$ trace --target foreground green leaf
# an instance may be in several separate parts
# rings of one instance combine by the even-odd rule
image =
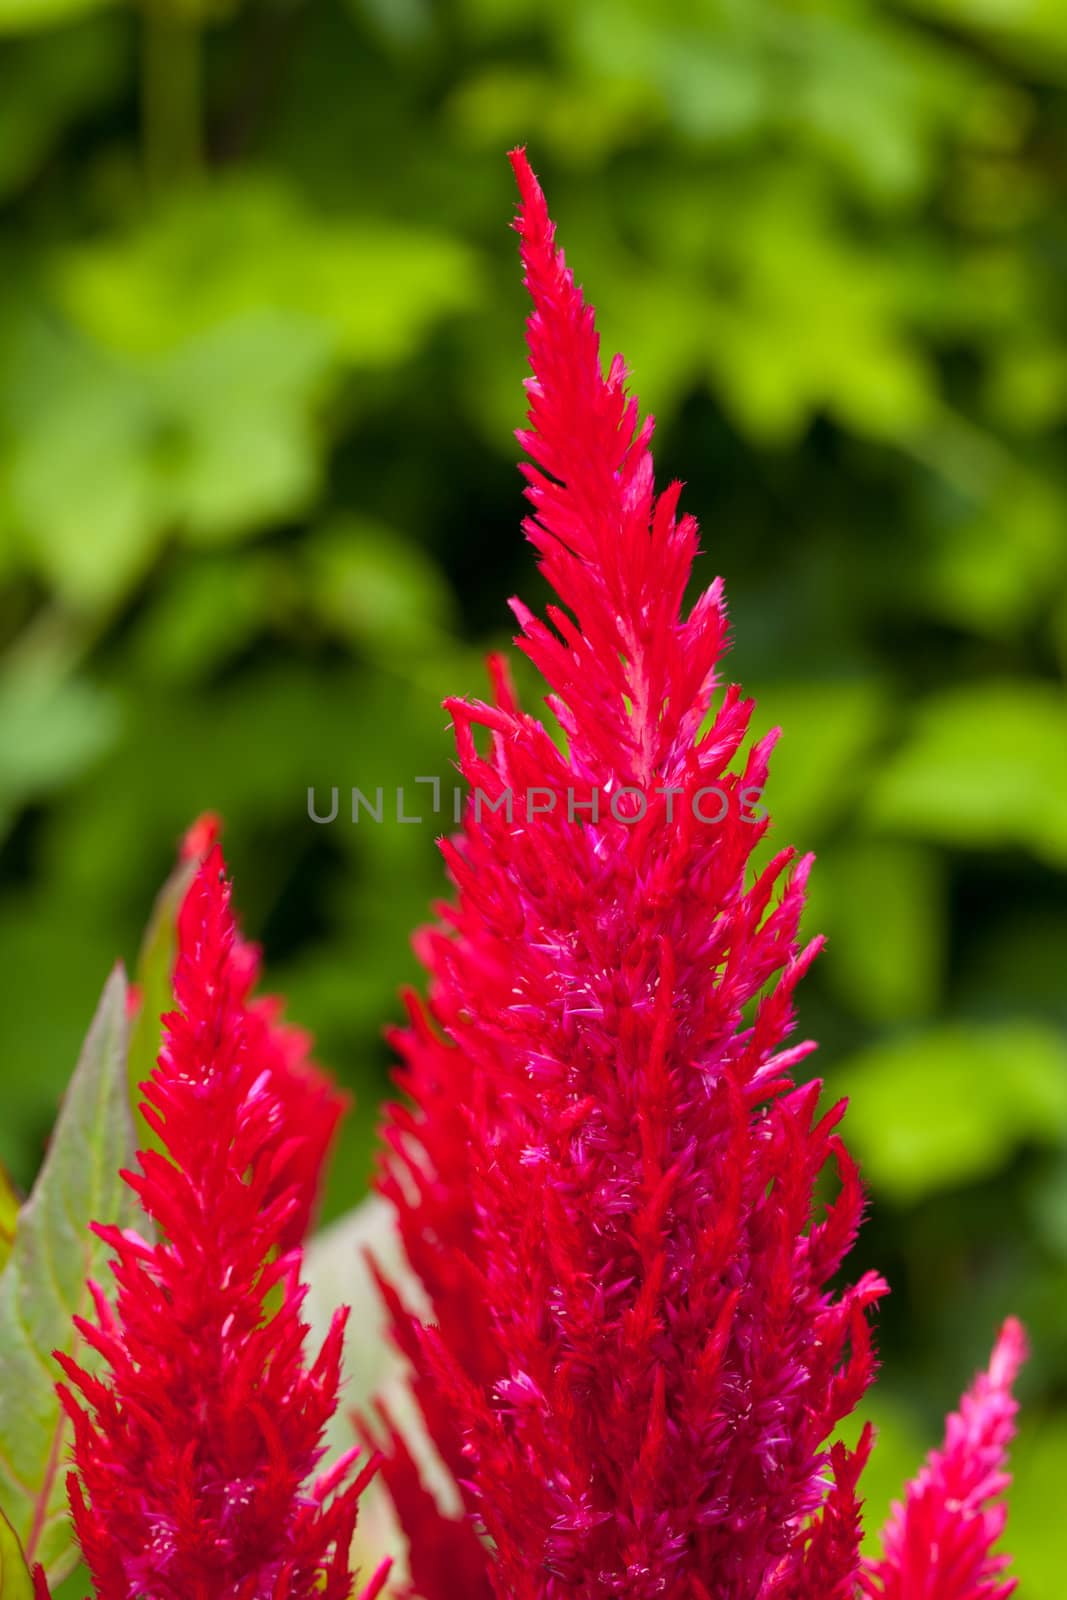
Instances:
[[[32,1581],[18,1539],[4,1514],[0,1510],[0,1600],[33,1600],[33,1590]]]
[[[13,1246],[16,1232],[19,1203],[17,1192],[6,1170],[0,1164],[0,1272],[10,1257]]]
[[[56,1349],[73,1352],[77,1339],[71,1316],[90,1311],[87,1278],[105,1279],[106,1248],[88,1231],[91,1219],[131,1225],[141,1213],[118,1171],[133,1158],[133,1132],[127,1097],[126,983],[120,968],[115,970],[106,986],[63,1105],[41,1173],[20,1215],[14,1247],[0,1279],[0,1496],[30,1563],[41,1561],[51,1579],[59,1579],[76,1566],[77,1555],[66,1512],[67,1427],[53,1386],[59,1373],[51,1354]]]

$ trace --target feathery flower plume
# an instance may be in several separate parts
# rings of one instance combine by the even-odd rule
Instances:
[[[116,1308],[91,1284],[98,1322],[77,1319],[80,1333],[105,1364],[101,1377],[60,1355],[68,1383],[59,1389],[75,1429],[74,1466],[68,1481],[75,1529],[101,1600],[347,1600],[353,1587],[348,1558],[360,1490],[375,1464],[352,1477],[353,1453],[313,1483],[324,1425],[336,1407],[346,1312],[338,1313],[318,1357],[305,1366],[299,1253],[284,1244],[304,1203],[281,1130],[287,1107],[275,1087],[275,1064],[247,1009],[249,950],[237,938],[220,850],[213,846],[197,872],[180,909],[174,989],[178,1010],[165,1019],[168,1032],[142,1108],[163,1149],[140,1153],[141,1173],[124,1175],[163,1237],[154,1245],[131,1231],[96,1228],[115,1253]],[[385,1562],[362,1593],[365,1600],[380,1592],[388,1574]]]
[[[254,996],[261,972],[261,949],[241,938],[236,927],[230,959],[234,1004],[242,1006],[251,1055],[270,1076],[270,1086],[281,1107],[276,1129],[278,1153],[275,1179],[267,1199],[290,1190],[298,1200],[277,1244],[284,1251],[300,1245],[312,1228],[316,1216],[325,1170],[341,1123],[352,1099],[311,1059],[312,1035],[283,1019],[284,1002],[279,996]],[[214,813],[204,813],[189,827],[180,844],[179,861],[195,867],[202,863],[221,836],[221,821]]]
[[[547,681],[567,750],[517,704],[501,663],[494,662],[495,704],[451,702],[461,770],[475,795],[460,836],[443,847],[457,893],[417,945],[431,977],[428,1008],[410,1000],[410,1025],[397,1035],[409,1105],[391,1108],[381,1189],[395,1204],[406,1249],[432,1300],[436,1327],[424,1328],[383,1285],[430,1433],[490,1545],[480,1545],[470,1521],[450,1523],[418,1488],[395,1440],[386,1472],[416,1549],[448,1548],[484,1575],[463,1593],[515,1599],[825,1600],[855,1591],[859,1568],[856,1481],[870,1438],[854,1453],[825,1441],[867,1388],[874,1366],[867,1312],[886,1287],[874,1274],[835,1294],[828,1286],[853,1242],[864,1204],[857,1172],[837,1132],[844,1106],[818,1113],[819,1083],[796,1086],[790,1072],[813,1046],[784,1044],[793,1024],[792,993],[819,948],[797,939],[809,861],[782,849],[759,875],[745,872],[768,824],[756,818],[773,735],[739,757],[752,706],[730,687],[715,706],[726,628],[720,583],[683,608],[698,537],[693,517],[678,515],[679,484],[655,495],[649,439],[618,356],[603,374],[593,316],[556,246],[543,195],[521,150],[512,157],[523,201],[517,224],[533,311],[528,324],[527,532],[557,598],[544,623],[516,600],[522,648]],[[414,1577],[422,1600],[451,1600],[447,1565]],[[835,1198],[817,1215],[814,1188],[828,1169],[837,1173]]]
[[[948,1418],[943,1446],[931,1453],[916,1478],[907,1487],[903,1504],[895,1504],[882,1538],[884,1557],[866,1564],[861,1591],[874,1600],[995,1600],[1008,1600],[1018,1586],[1016,1580],[1002,1576],[1011,1558],[993,1549],[1003,1532],[1007,1516],[1003,1495],[1011,1480],[1006,1468],[1007,1450],[1014,1435],[1017,1408],[1011,1389],[1026,1354],[1026,1338],[1018,1321],[1009,1318],[997,1339],[988,1370],[980,1374],[962,1400],[959,1411]]]

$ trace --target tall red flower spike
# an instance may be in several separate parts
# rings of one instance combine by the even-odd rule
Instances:
[[[882,1537],[883,1559],[867,1564],[861,1592],[875,1600],[1008,1600],[1018,1586],[1016,1580],[1002,1576],[1011,1558],[993,1551],[1006,1523],[1006,1508],[1002,1497],[1010,1481],[1006,1468],[1007,1449],[1014,1435],[1017,1407],[1011,1389],[1026,1352],[1025,1336],[1018,1322],[1010,1318],[1000,1332],[988,1370],[980,1374],[961,1401],[960,1410],[949,1417],[943,1446],[931,1453],[915,1480],[907,1486],[904,1503],[895,1505]]]
[[[346,1312],[338,1313],[318,1357],[305,1366],[300,1255],[282,1244],[303,1202],[295,1182],[279,1182],[290,1158],[278,1131],[289,1108],[274,1087],[273,1065],[246,1007],[248,958],[236,934],[221,854],[215,845],[198,871],[179,912],[174,988],[177,1002],[155,1072],[144,1088],[144,1114],[164,1149],[140,1153],[141,1172],[123,1174],[162,1233],[155,1245],[131,1231],[95,1228],[116,1254],[117,1309],[91,1284],[98,1322],[77,1319],[80,1333],[105,1362],[99,1378],[60,1355],[68,1383],[60,1391],[74,1425],[74,1465],[69,1485],[75,1530],[101,1600],[347,1600],[352,1588],[349,1554],[360,1491],[375,1463],[353,1478],[351,1456],[313,1483],[324,1425],[336,1407]],[[382,1591],[386,1562],[362,1593],[365,1600]]]
[[[428,1012],[413,1000],[410,1026],[397,1035],[410,1105],[391,1109],[381,1190],[394,1202],[408,1255],[432,1298],[436,1328],[423,1328],[390,1296],[397,1340],[410,1358],[427,1426],[491,1543],[479,1549],[483,1583],[463,1592],[519,1600],[734,1600],[846,1596],[858,1576],[857,1456],[825,1441],[866,1389],[874,1366],[866,1311],[886,1290],[874,1274],[836,1295],[827,1287],[853,1242],[864,1205],[858,1176],[837,1132],[844,1106],[818,1114],[819,1084],[795,1085],[790,1071],[813,1046],[782,1047],[792,1025],[792,992],[819,948],[797,942],[809,861],[782,849],[758,876],[745,871],[768,826],[758,806],[773,735],[735,764],[752,708],[730,687],[713,711],[727,626],[718,582],[683,610],[698,534],[692,517],[677,515],[679,484],[655,496],[648,420],[641,424],[618,357],[603,375],[593,317],[555,245],[544,198],[522,152],[516,152],[530,357],[526,531],[557,598],[544,623],[515,601],[524,651],[548,682],[567,752],[518,704],[497,662],[495,704],[451,702],[461,770],[474,793],[460,837],[443,846],[457,894],[417,946],[431,977]],[[406,1463],[393,1455],[399,1507],[420,1550],[440,1513],[411,1492]],[[444,1568],[417,1580],[423,1600],[452,1600]],[[828,1166],[837,1173],[837,1197],[817,1216],[813,1190]],[[474,728],[489,730],[489,753],[479,753]]]

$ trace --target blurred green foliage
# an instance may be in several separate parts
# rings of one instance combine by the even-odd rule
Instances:
[[[1067,292],[1067,13],[1058,0],[338,0],[0,0],[0,967],[1,1157],[26,1186],[114,953],[130,960],[180,830],[202,808],[221,810],[249,931],[265,940],[271,977],[359,1098],[328,1198],[333,1213],[362,1192],[387,1059],[378,1034],[413,966],[408,934],[442,884],[431,827],[309,822],[306,789],[393,787],[450,771],[442,694],[481,689],[484,646],[507,639],[506,595],[543,593],[517,531],[521,488],[512,464],[524,366],[506,145],[526,139],[611,346],[625,348],[642,396],[660,418],[660,471],[685,477],[708,551],[700,577],[725,574],[737,640],[730,670],[759,695],[758,727],[784,727],[770,793],[776,837],[819,851],[809,919],[830,941],[803,994],[801,1026],[822,1041],[821,1071],[853,1100],[852,1137],[867,1166],[873,1209],[858,1255],[889,1275],[872,1521],[920,1454],[1008,1308],[1025,1316],[1034,1338],[1012,1536],[1027,1600],[1060,1600],[1064,1552],[1055,1498],[1067,1468],[1067,908]]]

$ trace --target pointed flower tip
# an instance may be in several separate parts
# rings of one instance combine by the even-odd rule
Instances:
[[[521,190],[525,185],[536,184],[536,179],[533,174],[527,155],[525,145],[518,145],[508,151],[508,158]]]
[[[554,230],[548,214],[547,204],[543,190],[528,160],[525,146],[517,146],[509,152],[509,158],[520,194],[520,209],[514,223],[516,230],[527,240],[533,235],[551,236]]]
[[[995,1548],[1005,1524],[1004,1491],[1008,1485],[1007,1455],[1014,1434],[1017,1404],[1010,1390],[1027,1353],[1027,1340],[1020,1321],[1009,1317],[999,1332],[988,1367],[979,1373],[947,1423],[943,1444],[931,1453],[906,1492],[903,1502],[895,1505],[882,1537],[884,1556],[868,1563],[862,1575],[863,1595],[870,1600],[899,1600],[912,1594],[936,1595],[938,1600],[1004,1600],[1015,1591],[1015,1581],[1001,1577],[1008,1559]]]
[[[1007,1389],[1012,1386],[1029,1354],[1029,1342],[1023,1325],[1016,1317],[1009,1317],[1003,1324],[995,1344],[988,1372],[990,1383],[999,1389]]]
[[[183,862],[198,862],[204,859],[221,838],[222,828],[221,820],[217,813],[209,811],[202,814],[192,823],[183,836],[179,848],[179,859]]]

